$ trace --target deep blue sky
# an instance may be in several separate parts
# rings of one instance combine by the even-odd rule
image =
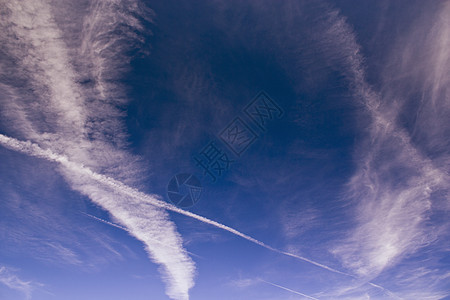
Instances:
[[[0,299],[200,299],[448,299],[450,263],[448,253],[450,114],[450,1],[112,1],[0,1],[0,278]],[[200,179],[203,191],[196,205],[179,209],[171,205],[166,188],[173,175],[188,173]],[[236,156],[219,137],[237,116],[258,136],[246,151]],[[198,164],[195,159],[211,141],[233,163],[214,183]],[[251,122],[244,109],[263,91],[283,111],[260,128]]]

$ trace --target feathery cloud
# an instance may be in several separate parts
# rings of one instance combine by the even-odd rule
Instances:
[[[1,283],[5,285],[11,289],[13,289],[23,293],[26,297],[27,299],[31,299],[31,296],[33,288],[33,283],[30,281],[25,281],[21,279],[16,275],[15,275],[13,271],[4,266],[0,266],[0,283]]]

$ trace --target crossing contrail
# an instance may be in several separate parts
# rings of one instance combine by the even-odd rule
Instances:
[[[38,145],[29,141],[22,141],[0,134],[0,144],[7,148],[32,156],[45,159],[50,161],[59,163],[70,170],[79,174],[84,175],[100,183],[108,186],[118,193],[140,200],[155,206],[187,216],[202,222],[216,227],[229,232],[244,239],[274,252],[295,258],[309,263],[332,272],[353,277],[353,275],[346,273],[340,271],[304,257],[283,251],[272,247],[235,229],[207,218],[179,208],[171,204],[157,199],[153,196],[146,194],[119,181],[107,176],[95,172],[81,164],[70,161],[66,156],[52,152],[50,149],[43,149]]]

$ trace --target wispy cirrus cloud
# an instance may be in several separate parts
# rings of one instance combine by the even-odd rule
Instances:
[[[5,285],[9,288],[15,290],[16,290],[22,293],[26,296],[26,299],[31,299],[33,287],[37,284],[31,281],[25,281],[20,278],[16,275],[14,271],[4,266],[0,266],[0,283],[4,284]]]
[[[364,278],[375,278],[383,271],[397,264],[406,256],[444,237],[438,235],[440,224],[430,225],[430,219],[436,211],[449,210],[441,203],[447,201],[435,195],[449,190],[448,162],[449,153],[443,149],[442,141],[448,141],[448,134],[445,130],[449,114],[448,91],[448,29],[449,3],[442,3],[439,11],[435,11],[435,21],[420,19],[416,28],[420,28],[421,35],[416,31],[411,33],[408,38],[399,37],[400,41],[390,57],[381,92],[376,92],[372,86],[367,83],[362,55],[354,33],[337,11],[329,13],[328,28],[324,40],[324,49],[331,49],[328,44],[333,43],[338,54],[342,57],[343,68],[355,94],[355,99],[364,105],[363,117],[369,117],[370,122],[362,119],[360,123],[366,136],[355,151],[356,171],[348,184],[348,196],[356,207],[353,213],[355,225],[346,239],[335,247],[332,252],[342,259],[344,265]],[[411,111],[418,115],[412,126],[405,126],[404,117],[406,112],[410,114],[411,110],[407,109],[415,106],[414,93],[422,95],[421,108]],[[439,146],[438,156],[432,151],[424,151],[429,143]],[[421,83],[413,93],[407,81]],[[430,42],[412,46],[425,35]],[[427,61],[417,63],[422,55],[426,55]],[[422,133],[423,138],[419,138],[418,132]],[[394,71],[390,68],[396,68],[402,71]]]

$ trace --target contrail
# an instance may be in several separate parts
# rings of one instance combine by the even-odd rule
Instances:
[[[124,227],[114,223],[108,221],[103,219],[84,212],[80,211],[80,213],[93,219],[104,223],[111,226],[121,229],[128,232],[127,228]]]
[[[38,145],[29,141],[22,141],[0,134],[0,143],[7,148],[36,157],[43,158],[49,161],[57,162],[77,173],[86,175],[96,181],[112,188],[116,191],[133,198],[143,200],[152,205],[184,215],[198,220],[204,223],[209,224],[243,238],[251,242],[274,252],[295,258],[304,261],[335,273],[353,277],[353,275],[342,272],[309,259],[274,248],[235,229],[191,212],[186,211],[166,202],[157,199],[151,196],[126,185],[119,181],[105,175],[99,174],[80,164],[70,161],[66,156],[55,153],[48,149],[43,149]]]
[[[86,216],[98,221],[106,224],[123,230],[129,233],[129,231],[127,228],[114,223],[95,216],[84,212],[80,211],[80,213]],[[153,242],[158,243],[166,247],[169,247],[174,249],[179,250],[178,248],[168,245],[159,241],[155,239],[151,239]],[[183,253],[184,252],[199,258],[205,259],[205,258],[201,256],[191,252],[183,249]]]
[[[398,296],[389,290],[379,285],[375,284],[371,282],[368,282],[369,285],[376,288],[380,289],[390,296],[395,298],[397,299],[404,300],[404,299]]]
[[[317,298],[313,298],[315,297],[309,296],[307,295],[293,290],[276,284],[260,279],[259,280],[261,281],[268,284],[282,289],[290,292],[293,293],[297,294],[306,298],[316,300],[320,300]]]

